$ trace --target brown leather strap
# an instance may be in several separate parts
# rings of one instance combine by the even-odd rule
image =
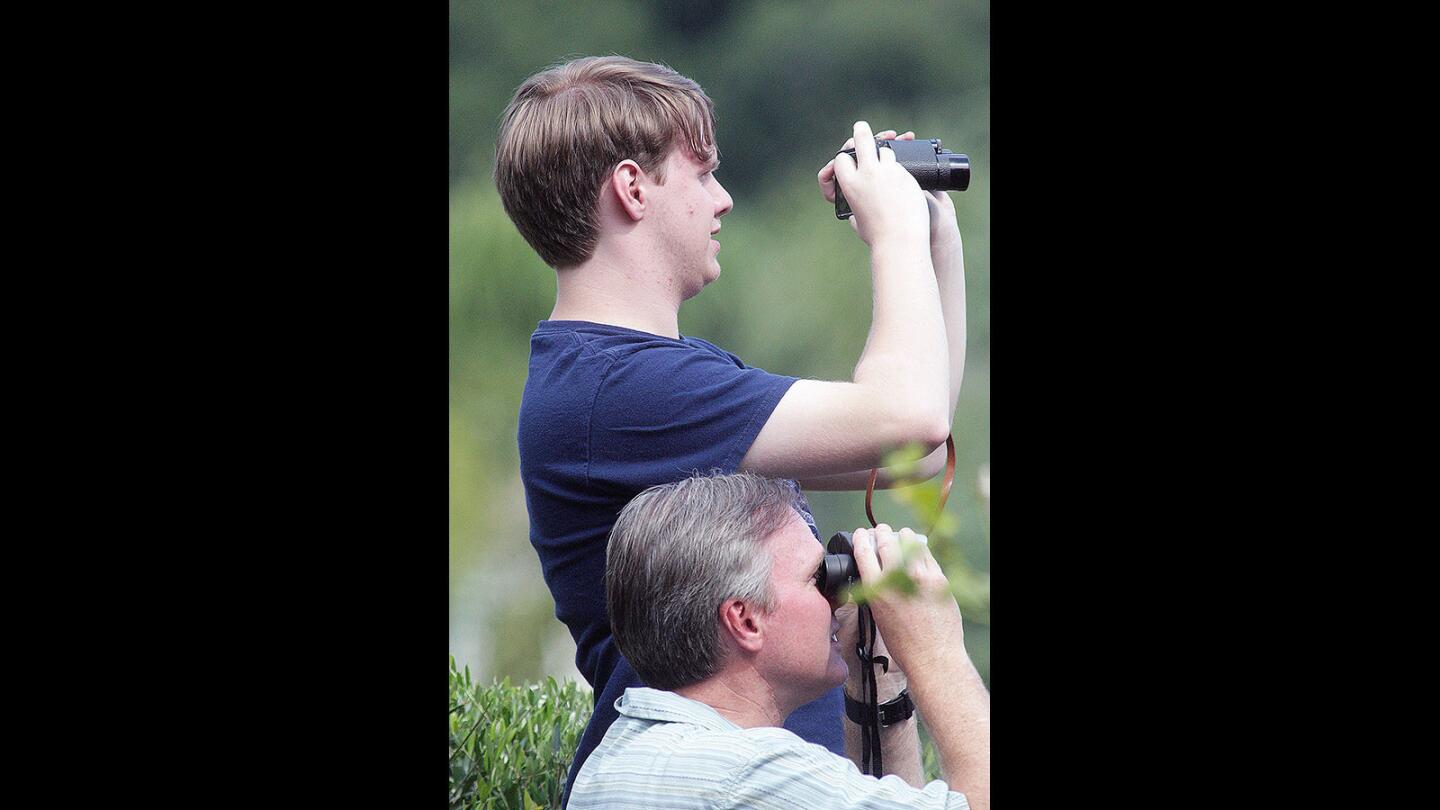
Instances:
[[[953,435],[947,437],[946,445],[947,449],[947,461],[945,475],[940,494],[936,511],[938,524],[938,516],[942,513],[953,483],[956,460]],[[865,500],[866,514],[873,528],[879,525],[872,513],[872,497],[878,474],[878,467],[871,471],[867,487]],[[935,528],[933,525],[926,534],[933,533]]]

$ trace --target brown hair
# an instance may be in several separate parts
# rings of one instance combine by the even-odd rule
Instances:
[[[682,144],[696,160],[709,161],[714,155],[714,106],[699,85],[668,67],[617,56],[587,57],[550,67],[524,81],[503,113],[497,144],[494,177],[505,210],[522,235],[548,265],[558,268],[580,264],[592,256],[600,234],[597,201],[603,184],[620,161],[631,159],[663,185],[663,166],[674,147]]]

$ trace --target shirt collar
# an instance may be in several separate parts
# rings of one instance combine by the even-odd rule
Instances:
[[[708,705],[679,695],[673,692],[657,690],[644,687],[629,687],[615,703],[616,712],[631,718],[665,722],[676,722],[696,725],[708,730],[738,730],[739,726],[721,716]]]

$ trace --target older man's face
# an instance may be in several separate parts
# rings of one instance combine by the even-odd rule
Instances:
[[[817,586],[814,576],[825,551],[796,512],[787,525],[767,539],[773,558],[771,578],[776,607],[765,617],[765,653],[768,671],[776,676],[776,680],[796,690],[802,704],[844,681],[848,670],[833,635],[838,628],[830,602]]]

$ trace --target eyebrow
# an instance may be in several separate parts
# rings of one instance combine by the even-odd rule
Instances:
[[[720,165],[720,161],[718,157],[711,160],[706,166],[705,170],[709,172],[713,172],[718,169]]]

